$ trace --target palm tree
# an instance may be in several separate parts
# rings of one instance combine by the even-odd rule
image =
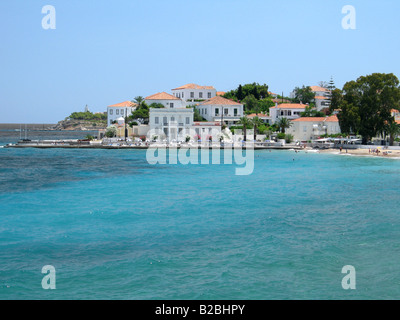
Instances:
[[[252,121],[251,121],[254,127],[254,142],[256,139],[257,132],[258,126],[259,128],[262,124],[263,126],[263,121],[259,118],[257,116],[253,118]]]
[[[140,107],[144,101],[144,98],[142,96],[138,96],[134,98],[133,102],[136,103],[138,108],[140,108]]]
[[[250,119],[246,117],[241,117],[238,123],[238,124],[242,124],[243,125],[244,135],[244,141],[247,141],[247,127],[252,123]]]
[[[286,118],[282,118],[278,121],[277,125],[279,129],[280,129],[282,133],[285,133],[286,129],[290,128],[292,126],[292,122],[288,119]]]
[[[389,141],[389,145],[392,146],[393,146],[395,137],[399,135],[400,133],[400,126],[398,123],[394,122],[390,122],[390,123],[386,125],[385,132],[390,135]]]

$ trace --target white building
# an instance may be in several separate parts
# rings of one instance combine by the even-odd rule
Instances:
[[[154,102],[163,104],[166,108],[150,108],[149,115],[149,124],[152,134],[164,139],[167,138],[170,140],[177,140],[180,134],[184,135],[189,134],[193,124],[194,112],[193,108],[186,108],[182,100],[166,93],[162,93],[145,98],[145,102],[150,104]]]
[[[221,133],[221,127],[220,122],[194,122],[193,125],[192,129],[193,129],[197,137],[197,139],[202,139],[209,140],[208,138],[216,134]]]
[[[225,123],[229,126],[233,125],[238,122],[240,118],[244,116],[244,109],[243,104],[241,104],[232,100],[224,98],[220,96],[216,96],[198,105],[197,108],[199,111],[200,115],[208,121],[213,122],[221,122],[222,118]]]
[[[321,136],[326,134],[330,135],[333,134],[337,134],[341,133],[339,122],[337,117],[338,116],[334,115],[329,117],[304,117],[296,119],[292,121],[292,126],[286,130],[286,134],[293,134],[294,140],[303,141],[307,141],[317,139]]]
[[[165,92],[161,92],[163,93],[159,93],[146,97],[145,99],[145,103],[150,106],[150,105],[154,103],[158,103],[164,105],[165,108],[183,108],[186,106],[183,100],[180,99],[172,95]]]
[[[271,117],[269,115],[261,113],[257,114],[250,114],[246,116],[248,118],[252,120],[253,119],[256,117],[257,117],[265,124],[270,125],[271,123]]]
[[[186,102],[191,101],[191,102],[205,100],[210,99],[216,96],[218,94],[217,93],[216,89],[212,86],[200,86],[196,84],[189,84],[173,89],[172,90],[173,95],[177,98],[186,101]]]
[[[329,108],[330,106],[330,99],[329,101],[330,96],[330,92],[328,89],[318,86],[312,86],[310,87],[312,92],[315,93],[315,104],[317,111],[319,111],[325,108]]]
[[[108,106],[107,109],[107,125],[109,126],[116,122],[119,118],[124,117],[130,116],[132,112],[136,110],[137,104],[134,103],[130,101],[126,101],[124,102]]]
[[[274,124],[282,118],[286,118],[290,120],[294,120],[298,118],[300,118],[301,113],[305,112],[305,111],[308,106],[309,105],[299,104],[283,103],[285,104],[276,104],[276,106],[270,108],[270,118],[271,124]]]

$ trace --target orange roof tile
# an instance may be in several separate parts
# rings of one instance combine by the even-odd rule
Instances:
[[[165,92],[160,93],[154,94],[145,98],[145,100],[180,100],[180,99],[172,95]]]
[[[339,121],[337,115],[333,115],[331,116],[330,116],[326,118],[326,122],[337,122]]]
[[[298,118],[294,120],[291,121],[296,122],[338,122],[338,119],[336,115],[332,115],[334,116],[324,117],[304,117]]]
[[[251,114],[247,115],[248,118],[252,118],[256,117],[263,118],[268,117],[268,118],[270,117],[266,114],[257,114],[259,115],[255,114]]]
[[[329,98],[328,97],[320,96],[315,96],[315,99],[322,100],[328,100]]]
[[[313,92],[325,92],[329,91],[328,89],[318,86],[312,86],[310,87]]]
[[[229,99],[224,98],[220,96],[216,96],[200,104],[201,105],[235,105],[240,106],[243,105],[239,103]]]
[[[216,94],[217,96],[221,96],[225,95],[226,92],[220,91],[219,90]]]
[[[279,107],[272,107],[269,109],[304,109],[309,106],[304,104],[298,104],[284,103],[279,105],[277,106]]]
[[[324,117],[300,117],[302,118],[298,118],[294,120],[291,121],[293,122],[321,122],[325,121],[326,118]]]
[[[109,107],[133,107],[137,106],[137,104],[132,102],[133,101],[127,101],[123,102],[116,104],[108,106]]]
[[[200,89],[207,90],[214,90],[216,89],[212,86],[200,86],[196,84],[190,83],[192,84],[187,84],[183,86],[173,89],[172,90],[190,89],[195,89],[202,90]]]

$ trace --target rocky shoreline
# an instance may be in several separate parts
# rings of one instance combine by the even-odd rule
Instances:
[[[64,120],[57,123],[57,124],[50,128],[50,130],[61,131],[93,131],[97,130],[104,129],[106,128],[106,124],[103,122],[88,121],[78,120]]]

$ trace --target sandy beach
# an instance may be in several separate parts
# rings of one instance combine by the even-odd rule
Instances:
[[[376,157],[393,158],[399,158],[400,160],[400,150],[387,150],[382,148],[384,147],[377,147],[373,146],[373,148],[369,149],[348,149],[347,151],[344,149],[341,151],[337,149],[332,149],[320,150],[319,152],[321,153],[340,154],[344,155],[349,154],[347,155],[364,156]],[[371,151],[379,149],[379,153],[373,152]]]

